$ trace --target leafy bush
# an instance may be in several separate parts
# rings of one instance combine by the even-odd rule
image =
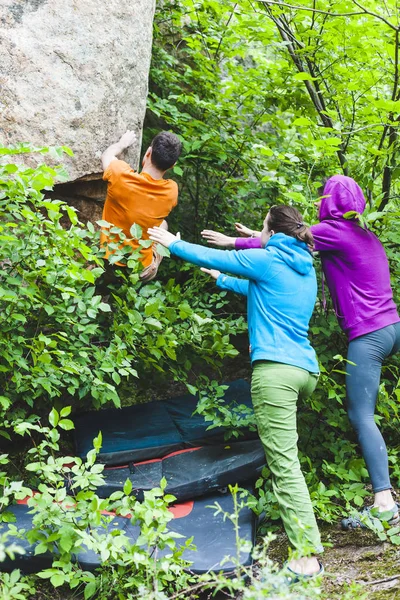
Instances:
[[[46,196],[56,180],[66,178],[62,167],[51,168],[43,164],[29,169],[18,162],[3,164],[0,168],[0,262],[2,266],[0,277],[0,352],[3,360],[0,366],[1,410],[10,418],[10,409],[37,410],[58,399],[61,404],[73,400],[77,403],[91,402],[96,408],[108,402],[120,406],[121,381],[129,381],[129,395],[134,397],[135,379],[146,380],[156,373],[187,383],[194,364],[219,366],[223,357],[238,354],[229,341],[229,320],[214,319],[209,305],[224,303],[216,294],[212,301],[195,298],[172,280],[163,285],[159,282],[142,285],[138,277],[139,264],[134,256],[129,260],[130,267],[121,272],[120,283],[107,298],[101,296],[99,280],[103,272],[103,262],[98,245],[98,236],[92,224],[85,226],[79,222],[75,210],[65,203]],[[30,151],[45,155],[50,149],[20,147],[0,149],[0,153],[8,157]],[[61,156],[66,148],[51,149],[52,155]]]
[[[34,538],[43,527],[50,535],[42,545],[54,544],[61,549],[60,558],[44,576],[55,586],[65,585],[99,598],[120,597],[164,600],[169,595],[195,598],[200,590],[224,588],[249,600],[264,597],[301,598],[300,592],[267,587],[249,572],[239,572],[236,578],[192,579],[186,572],[175,542],[167,532],[167,505],[161,489],[152,492],[141,507],[132,503],[128,483],[123,495],[106,501],[98,499],[95,491],[102,475],[93,455],[69,468],[59,449],[59,429],[70,430],[68,403],[75,407],[132,402],[149,381],[162,388],[173,380],[185,384],[191,392],[200,391],[199,410],[213,426],[223,424],[234,436],[243,419],[237,411],[229,411],[221,404],[224,359],[238,355],[229,335],[245,333],[243,300],[215,292],[195,268],[164,260],[158,281],[144,286],[139,282],[139,266],[133,256],[127,269],[121,269],[119,282],[104,296],[101,284],[103,262],[94,225],[81,225],[73,208],[48,196],[54,182],[66,178],[62,168],[42,165],[32,168],[4,160],[32,152],[61,158],[68,148],[1,148],[4,164],[0,168],[0,354],[0,405],[4,437],[14,430],[31,433],[37,449],[28,456],[29,486],[11,473],[5,454],[1,458],[2,507],[29,493],[34,484],[41,484],[40,493],[29,501],[35,512]],[[208,226],[230,231],[238,219],[258,229],[269,204],[296,203],[309,223],[315,219],[311,203],[320,180],[338,171],[352,174],[367,191],[366,223],[378,233],[389,255],[396,300],[400,289],[398,127],[399,104],[396,13],[391,3],[385,3],[385,18],[380,4],[373,1],[350,17],[338,17],[334,6],[304,2],[305,10],[264,3],[216,1],[165,0],[157,6],[148,116],[144,136],[148,141],[158,128],[171,128],[184,139],[184,154],[173,174],[180,183],[180,202],[170,219],[171,230],[180,230],[184,238],[198,243],[201,229]],[[361,507],[367,494],[367,474],[346,415],[343,371],[346,343],[328,303],[327,311],[318,303],[309,332],[321,362],[321,379],[314,396],[299,406],[300,457],[317,515],[330,523],[352,506]],[[399,405],[400,360],[395,355],[384,366],[377,417],[388,445],[392,481],[400,484]],[[168,564],[158,565],[137,548],[129,548],[122,535],[86,534],[85,523],[104,523],[101,508],[129,511],[144,525],[144,539],[172,545]],[[83,540],[107,557],[101,578],[80,572],[69,559]],[[2,594],[10,598],[29,598],[38,582],[15,573],[1,576]],[[266,468],[253,506],[274,520],[278,513]],[[72,478],[79,525],[66,497],[62,481],[65,474]],[[261,569],[270,582],[282,579],[260,549]],[[398,532],[376,525],[377,534],[397,542]],[[42,426],[38,416],[54,405],[50,428]],[[6,536],[0,539],[1,557],[19,550],[8,545]],[[360,591],[349,589],[343,598],[362,597]],[[145,524],[153,513],[157,515],[154,529]],[[319,590],[304,590],[304,597],[315,598]],[[342,10],[353,12],[345,1]]]
[[[186,547],[193,546],[192,540],[180,540],[181,536],[168,530],[168,524],[173,517],[167,506],[176,498],[164,493],[166,481],[162,480],[159,487],[145,493],[143,503],[130,496],[133,484],[127,479],[123,491],[113,493],[109,499],[99,499],[95,490],[103,481],[102,473],[104,465],[96,464],[96,457],[101,445],[101,434],[94,441],[94,449],[87,454],[86,460],[60,454],[60,442],[66,420],[72,426],[68,417],[72,407],[64,407],[59,414],[54,408],[49,415],[49,425],[44,424],[37,418],[15,420],[13,427],[18,435],[31,437],[33,444],[26,456],[25,471],[28,483],[39,481],[36,492],[23,481],[11,481],[3,474],[1,478],[3,505],[7,508],[16,500],[28,497],[27,503],[33,516],[33,528],[29,531],[18,530],[14,524],[11,511],[3,510],[1,532],[5,552],[11,557],[22,551],[17,544],[7,542],[8,535],[26,537],[30,543],[36,544],[35,555],[51,552],[54,556],[52,566],[28,577],[21,577],[19,570],[0,575],[0,584],[4,597],[13,600],[29,598],[35,588],[42,588],[41,581],[48,581],[51,589],[73,590],[86,600],[94,597],[100,600],[126,599],[163,600],[173,597],[197,598],[202,591],[223,589],[232,594],[243,593],[248,600],[259,598],[314,599],[320,597],[318,582],[298,587],[293,593],[289,587],[284,572],[267,557],[267,547],[273,538],[269,535],[256,552],[260,567],[254,574],[251,567],[240,567],[240,554],[242,547],[238,517],[241,510],[254,501],[247,491],[234,486],[230,490],[233,495],[234,509],[232,513],[222,513],[235,527],[237,547],[232,549],[234,556],[225,558],[238,559],[238,567],[233,576],[211,573],[196,576],[190,572],[190,563],[181,556]],[[94,573],[82,570],[76,563],[76,557],[85,547],[101,557],[101,567]],[[117,517],[129,518],[134,525],[140,528],[140,534],[135,543],[131,543],[118,523]],[[224,512],[217,503],[209,508],[216,513]],[[66,494],[65,480],[69,482],[70,495]],[[106,529],[107,525],[114,522],[112,531]],[[2,456],[3,465],[8,462],[7,457]],[[158,552],[168,549],[160,558]]]
[[[384,19],[378,2],[370,2],[367,11],[347,17],[337,16],[339,9],[326,4],[301,3],[307,11],[273,3],[202,2],[189,0],[164,1],[156,11],[155,34],[145,135],[148,140],[158,128],[170,128],[184,139],[184,153],[174,174],[181,184],[179,205],[171,216],[171,229],[180,230],[185,238],[198,243],[203,227],[213,227],[233,235],[235,220],[259,229],[270,204],[294,203],[310,223],[316,220],[313,204],[321,180],[339,171],[355,177],[367,192],[368,205],[363,220],[383,241],[390,261],[395,300],[400,289],[399,232],[399,203],[398,134],[399,94],[394,57],[398,36],[395,6],[388,3]],[[310,328],[310,338],[320,360],[321,374],[318,388],[310,399],[300,404],[298,425],[300,455],[317,516],[331,523],[352,506],[361,507],[369,492],[364,485],[369,480],[345,411],[344,359],[347,344],[328,301],[327,311],[319,301]],[[393,485],[400,485],[399,454],[399,396],[400,355],[392,357],[384,365],[377,417],[388,445]],[[205,385],[198,409],[211,421],[235,427],[235,415],[220,407],[218,385],[211,394]],[[260,505],[272,518],[278,515],[269,482],[259,481]],[[223,312],[234,315],[245,312],[243,301],[230,294]],[[385,41],[379,54],[375,49],[378,38]],[[319,280],[321,266],[315,259]]]

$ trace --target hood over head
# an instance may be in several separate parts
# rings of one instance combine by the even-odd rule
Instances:
[[[276,247],[279,251],[279,255],[289,267],[302,275],[307,275],[313,267],[313,260],[306,244],[300,241],[295,238],[282,233],[276,233],[268,240],[266,248]]]
[[[319,211],[319,220],[342,219],[344,214],[350,211],[355,211],[360,214],[364,211],[366,203],[362,190],[355,180],[349,177],[341,175],[336,175],[328,179],[324,187],[323,193],[323,197]]]

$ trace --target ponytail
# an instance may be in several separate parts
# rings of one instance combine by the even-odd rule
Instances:
[[[296,239],[297,239],[304,242],[309,246],[313,246],[314,242],[312,234],[309,227],[303,223],[298,223],[298,228],[296,236],[295,234]]]
[[[294,207],[286,205],[274,205],[269,209],[268,228],[275,231],[275,233],[283,233],[305,243],[311,247],[313,244],[313,238],[309,227],[303,222],[303,218],[300,212]]]

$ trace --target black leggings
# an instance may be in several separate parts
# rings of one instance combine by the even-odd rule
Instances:
[[[374,493],[392,488],[389,478],[388,459],[385,442],[374,420],[375,407],[379,388],[382,363],[389,356],[397,352],[400,348],[400,322],[351,340],[349,345],[347,359],[356,365],[346,364],[346,387],[349,419],[356,432],[371,480]]]

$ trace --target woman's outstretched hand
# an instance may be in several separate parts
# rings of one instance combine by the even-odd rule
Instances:
[[[202,267],[200,270],[205,273],[209,275],[216,280],[216,278],[217,280],[220,274],[221,276],[221,272],[215,269],[209,269]]]
[[[226,235],[216,231],[210,230],[203,230],[201,233],[202,237],[206,239],[208,242],[220,247],[235,248],[235,238]]]
[[[247,227],[240,223],[236,222],[235,224],[235,228],[238,233],[241,237],[259,237],[261,233],[262,232],[255,231]]]
[[[167,230],[159,227],[154,227],[148,229],[149,238],[154,241],[168,248],[175,240],[180,240],[180,236],[179,232],[175,235],[171,233]]]

